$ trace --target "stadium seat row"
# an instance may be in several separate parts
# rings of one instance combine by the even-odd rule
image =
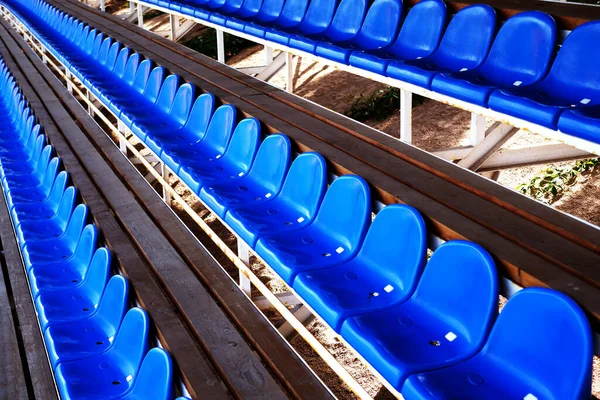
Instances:
[[[407,11],[400,0],[143,0],[149,3],[295,49],[422,87],[458,99],[600,144],[600,21],[593,21],[580,26],[570,33],[558,51],[556,23],[550,15],[538,11],[523,12],[512,17],[500,26],[494,8],[481,4],[471,5],[450,16],[443,0],[422,0]]]
[[[238,120],[236,108],[231,105],[216,106],[217,100],[211,93],[195,94],[196,88],[109,37],[40,0],[26,0],[12,9],[33,34],[60,60],[215,213],[271,267],[324,321],[352,345],[387,381],[409,399],[442,398],[442,394],[460,394],[465,398],[589,399],[591,387],[592,344],[589,323],[580,308],[565,295],[548,289],[525,289],[511,298],[498,319],[498,279],[494,262],[484,249],[467,241],[451,241],[439,247],[427,262],[427,237],[425,223],[418,211],[407,205],[388,205],[372,220],[370,188],[362,178],[352,175],[339,176],[328,186],[326,161],[318,153],[308,152],[293,158],[292,144],[284,134],[272,134],[261,140],[261,123],[252,117]]]
[[[71,184],[68,172],[62,170],[61,159],[57,157],[4,62],[0,59],[0,117],[3,122],[0,132],[0,174],[2,187],[22,255],[39,321],[60,394],[63,399],[97,398],[102,399],[173,399],[171,358],[168,353],[158,348],[149,349],[149,321],[145,311],[137,307],[129,308],[128,281],[121,275],[111,275],[111,253],[107,248],[99,246],[100,237],[97,227],[91,222],[88,207],[80,201],[76,187]]]

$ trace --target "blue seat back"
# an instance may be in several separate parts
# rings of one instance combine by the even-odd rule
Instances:
[[[556,49],[556,24],[553,18],[545,13],[537,11],[531,11],[518,14],[508,19],[501,27],[493,43],[488,57],[480,69],[488,80],[504,86],[517,86],[534,84],[545,77]]]
[[[402,13],[402,4],[401,0],[375,0],[369,8],[360,31],[352,41],[362,49],[367,50],[375,50],[390,45],[396,38],[399,30]]]
[[[104,64],[108,55],[110,48],[112,45],[112,39],[110,38],[105,38],[102,42],[98,52],[91,55],[101,64]]]
[[[585,315],[577,304],[567,296],[554,290],[542,288],[528,288],[520,291],[509,300],[500,314],[490,334],[489,339],[482,352],[514,370],[530,387],[538,389],[538,394],[548,393],[548,398],[563,399],[589,399],[591,395],[591,382],[593,351],[593,344],[590,326]]]
[[[331,23],[324,33],[325,36],[334,42],[340,42],[347,41],[355,37],[361,28],[367,11],[367,4],[366,0],[341,0],[338,6]]]
[[[420,213],[410,206],[394,204],[384,207],[377,215],[373,221],[367,233],[363,244],[357,256],[358,261],[389,283],[387,296],[390,304],[405,299],[413,293],[423,270],[427,257],[427,235],[425,223]]]
[[[113,71],[114,67],[115,69],[115,64],[120,51],[121,47],[120,43],[116,42],[111,45],[111,46],[106,58],[104,62],[104,64],[109,71]]]
[[[102,305],[102,300],[107,297],[106,290],[110,275],[111,261],[111,255],[107,248],[103,247],[95,251],[85,274],[83,284],[87,287],[102,288],[99,292],[100,296],[98,306],[99,312]],[[113,312],[116,310],[110,310]]]
[[[100,32],[95,37],[91,48],[87,49],[87,53],[93,57],[98,54],[100,53],[100,49],[105,39],[104,38],[104,34]]]
[[[275,22],[278,25],[285,28],[290,28],[298,26],[304,18],[308,8],[309,0],[286,0],[281,13]]]
[[[139,368],[144,357],[148,351],[149,321],[147,313],[140,308],[134,307],[129,310],[125,316],[116,337],[114,347],[108,351],[116,353],[122,362],[120,368],[125,372],[127,376],[131,375],[134,379],[129,382],[121,382],[120,384],[126,386],[131,387],[137,375]]]
[[[307,35],[315,35],[323,33],[330,25],[333,19],[337,4],[337,0],[320,0],[318,1],[311,1],[309,5],[304,18],[298,27],[300,31]]]
[[[43,179],[40,188],[45,192],[47,196],[57,200],[57,204],[59,202],[63,192],[65,188],[62,188],[59,193],[52,193],[57,180],[60,182],[63,180],[66,182],[68,175],[64,177],[58,173],[58,171],[61,165],[60,158],[54,156],[50,161],[44,173]],[[63,171],[61,173],[67,174],[67,172]]]
[[[124,72],[123,71],[122,78],[127,85],[132,86],[136,77],[136,73],[141,66],[140,61],[140,55],[137,53],[133,53],[135,54],[130,55],[127,61]],[[149,76],[151,66],[150,62],[145,64]]]
[[[78,194],[77,193],[77,189],[73,186],[69,186],[65,191],[62,196],[56,214],[56,218],[61,225],[62,229],[65,229],[68,222],[72,216],[74,212]]]
[[[97,247],[98,235],[98,231],[95,225],[89,223],[83,230],[78,242],[74,257],[75,261],[80,265],[88,265],[91,261],[93,254]],[[95,288],[97,283],[91,281],[88,285]],[[99,295],[101,295],[104,288],[103,286],[101,291],[99,291]]]
[[[371,202],[369,185],[361,177],[353,175],[343,175],[334,180],[327,191],[317,215],[314,224],[326,231],[333,240],[341,244],[351,252],[357,251],[363,240],[371,220]]]
[[[440,0],[423,0],[412,7],[401,26],[397,39],[387,51],[390,54],[406,60],[413,60],[428,56],[436,50],[440,42],[446,24],[447,14],[446,4]],[[426,25],[422,21],[427,21]]]
[[[66,189],[69,178],[69,174],[65,171],[61,171],[58,175],[54,175],[51,173],[46,173],[45,177],[44,190],[46,191],[47,195],[46,201],[48,201],[52,204],[59,204]],[[50,176],[52,178],[50,181]],[[46,177],[48,179],[46,182]]]
[[[552,66],[545,83],[557,94],[572,101],[573,105],[585,105],[600,104],[600,54],[597,50],[600,39],[600,21],[591,21],[576,28],[569,34],[563,43]]]
[[[71,239],[74,247],[78,244],[83,231],[86,226],[88,219],[88,209],[86,205],[81,205],[76,207],[71,216],[67,225],[64,236]],[[64,197],[64,193],[61,199]]]
[[[122,78],[125,73],[128,61],[130,56],[130,52],[129,48],[125,47],[120,49],[117,56],[115,60],[114,66],[112,70],[113,74],[114,75],[119,78]]]
[[[110,278],[107,284],[98,308],[97,316],[105,320],[110,327],[116,328],[115,332],[110,332],[110,334],[115,335],[119,328],[127,310],[129,298],[129,287],[127,279],[121,275],[115,275]],[[105,246],[97,249],[93,259],[100,255],[106,261],[106,265],[110,267],[111,261],[110,251]]]
[[[223,157],[228,162],[236,166],[241,171],[248,171],[256,155],[261,139],[261,126],[259,121],[254,118],[246,118],[239,122],[232,135],[231,140]]]
[[[262,8],[263,0],[244,0],[243,4],[236,14],[237,15],[242,18],[246,18],[255,16],[260,10]]]
[[[470,70],[482,64],[487,56],[496,31],[496,15],[494,9],[487,5],[474,5],[463,8],[450,21],[437,51],[431,57],[432,61],[452,71]]]
[[[425,268],[413,298],[416,303],[438,321],[443,321],[452,328],[455,335],[467,341],[464,346],[474,352],[482,347],[498,311],[498,282],[495,264],[489,254],[482,248],[476,244],[469,242],[456,240],[447,242],[438,248],[431,257]]]
[[[82,48],[87,41],[90,34],[90,28],[87,24],[83,29],[80,37],[78,38],[76,38],[76,42],[75,43],[78,47]]]
[[[178,90],[180,77],[178,75],[172,74],[165,78],[162,85],[157,99],[155,105],[160,110],[167,113],[171,110],[175,96]],[[146,97],[146,92],[144,94]]]
[[[272,134],[263,141],[259,148],[254,162],[248,174],[257,184],[267,190],[263,197],[268,198],[277,194],[281,188],[283,182],[291,162],[291,145],[287,136],[280,134]]]
[[[304,221],[293,220],[288,222],[295,224],[314,219],[321,203],[327,187],[327,168],[326,163],[322,156],[318,153],[312,152],[307,152],[299,155],[292,163],[286,177],[280,194],[279,199],[298,214],[298,218],[303,218]]]
[[[285,0],[263,0],[262,5],[258,13],[253,17],[262,23],[274,21],[280,16],[284,6]]]
[[[133,88],[140,93],[143,93],[145,89],[149,79],[150,75],[153,71],[152,66],[152,61],[146,59],[141,62],[135,72],[135,77],[132,84]],[[155,73],[159,74],[159,70]]]
[[[159,348],[152,348],[146,355],[143,361],[131,392],[123,398],[126,399],[132,398],[136,399],[171,399],[174,397],[172,380],[172,363],[171,358],[167,352]]]
[[[172,105],[169,112],[172,119],[178,124],[183,126],[188,119],[193,100],[194,100],[195,91],[194,86],[189,83],[184,83],[178,89],[173,100]]]
[[[243,5],[245,1],[243,0],[225,0],[223,5],[221,8],[222,11],[226,13],[237,13],[237,12]]]
[[[148,78],[144,88],[143,94],[146,99],[152,103],[156,102],[162,87],[165,71],[164,67],[155,67],[151,72]]]
[[[202,140],[203,145],[216,153],[222,155],[225,151],[228,145],[235,126],[237,112],[234,106],[227,104],[219,107],[214,113],[210,121],[210,123]]]
[[[185,131],[188,136],[187,140],[200,140],[204,138],[210,122],[214,113],[215,101],[214,95],[208,93],[204,93],[195,100],[184,128]],[[235,121],[235,116],[233,118]]]

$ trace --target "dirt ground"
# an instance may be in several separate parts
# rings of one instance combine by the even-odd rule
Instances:
[[[342,114],[352,102],[362,95],[367,96],[385,85],[332,68],[311,60],[296,59],[294,71],[294,85],[296,94]],[[469,144],[468,137],[470,113],[427,99],[423,104],[413,108],[413,144],[425,150],[432,151]],[[369,370],[339,338],[332,330],[315,320],[307,327],[365,389],[377,399],[387,399],[393,397]],[[600,225],[600,172],[579,178],[576,183],[553,207],[596,225]],[[339,399],[355,399],[354,395],[346,388],[303,339],[296,337],[290,342]],[[500,184],[513,189],[518,185],[531,179],[543,168],[563,166],[573,164],[568,162],[550,165],[519,168],[502,171],[498,180]],[[182,210],[180,206],[173,203],[174,209],[233,277],[237,277],[237,269],[222,254],[213,243]],[[257,66],[265,63],[261,45],[244,50],[230,60],[229,64],[235,67]],[[267,268],[252,258],[250,267],[275,294],[287,291],[287,286]],[[519,131],[505,146],[512,149],[549,143],[553,142],[540,136]],[[394,136],[398,136],[400,121],[398,113],[383,121],[372,121],[367,124]],[[226,242],[229,247],[235,250],[235,239],[213,216],[205,219]],[[188,191],[174,180],[175,188],[200,215],[208,214],[202,205],[192,197]],[[146,24],[159,34],[166,35],[168,19],[163,15],[149,20]],[[594,357],[594,372],[593,393],[600,397],[600,360]],[[285,89],[285,74],[283,69],[271,79],[270,83]],[[116,14],[123,14],[127,12],[123,1],[116,1],[108,4]],[[282,322],[279,313],[270,311],[266,313],[272,323],[276,326]],[[254,288],[253,295],[259,295]]]

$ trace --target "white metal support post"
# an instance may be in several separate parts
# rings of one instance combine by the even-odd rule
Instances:
[[[216,29],[217,43],[217,58],[220,63],[225,63],[224,34],[223,30],[219,29]]]
[[[137,14],[138,26],[142,28],[144,27],[144,15],[143,17],[144,11],[144,7],[140,4],[138,2],[137,9]]]
[[[402,89],[400,89],[400,140],[401,140],[407,143],[412,143],[412,92]]]
[[[169,14],[170,28],[170,40],[175,41],[177,40],[177,33],[179,29],[179,18],[178,16],[173,14]]]
[[[106,11],[106,0],[100,0],[100,10],[104,12]]]
[[[475,146],[481,142],[485,139],[486,131],[486,126],[485,128],[486,121],[486,117],[471,112],[471,120],[470,141],[472,146]]]
[[[129,1],[129,10],[130,14],[133,14],[135,11],[135,2],[133,1]]]
[[[250,249],[245,242],[238,237],[237,240],[237,249],[238,257],[248,268],[250,265],[249,259],[250,255]],[[242,291],[251,299],[251,281],[244,273],[241,269],[239,272],[239,285]]]
[[[95,113],[91,105],[93,102],[93,95],[88,88],[86,91],[86,96],[89,103],[88,104],[88,112],[93,119],[95,115]]]
[[[117,127],[118,131],[123,135],[119,137],[119,149],[123,154],[127,156],[127,146],[125,142],[126,141],[125,136],[126,136],[127,128],[123,122],[119,119],[118,120]]]
[[[273,62],[273,48],[269,46],[265,45],[264,47],[265,65],[266,66],[267,66]]]
[[[286,90],[291,93],[295,92],[294,91],[294,73],[293,54],[289,52],[286,52]]]
[[[66,70],[66,75],[67,89],[70,94],[73,94],[72,75],[70,71],[68,70]]]
[[[165,182],[169,183],[169,178],[170,174],[169,170],[167,166],[164,162],[160,162],[161,166],[161,175]],[[171,206],[171,197],[170,193],[164,185],[163,187],[163,198],[165,202],[170,209]]]

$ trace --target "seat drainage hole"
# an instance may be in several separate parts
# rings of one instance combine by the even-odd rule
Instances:
[[[245,192],[249,189],[245,186],[239,186],[238,189],[239,190],[243,192]]]
[[[255,197],[254,199],[255,201],[259,201],[263,198],[259,197]]]
[[[54,237],[58,237],[61,235],[58,234],[54,234]]]
[[[78,279],[73,279],[72,281],[73,283],[77,283],[78,281]]]
[[[331,253],[323,253],[322,256],[326,257],[330,257],[331,255]]]
[[[65,259],[69,256],[63,255],[62,258]]]
[[[441,343],[439,341],[435,340],[431,340],[430,342],[429,340],[429,344],[435,347],[441,346],[440,345]]]
[[[113,381],[112,384],[114,385],[118,385],[122,382],[118,381]]]
[[[88,310],[89,312],[89,308],[83,308],[82,310],[87,312]]]
[[[287,226],[289,226],[293,225],[293,222],[288,221],[288,222],[283,223]]]
[[[279,212],[275,209],[270,209],[266,212],[268,212],[268,214],[273,215],[277,215],[278,213]]]
[[[104,343],[102,341],[98,341],[97,343],[96,341],[96,345],[101,345]]]

